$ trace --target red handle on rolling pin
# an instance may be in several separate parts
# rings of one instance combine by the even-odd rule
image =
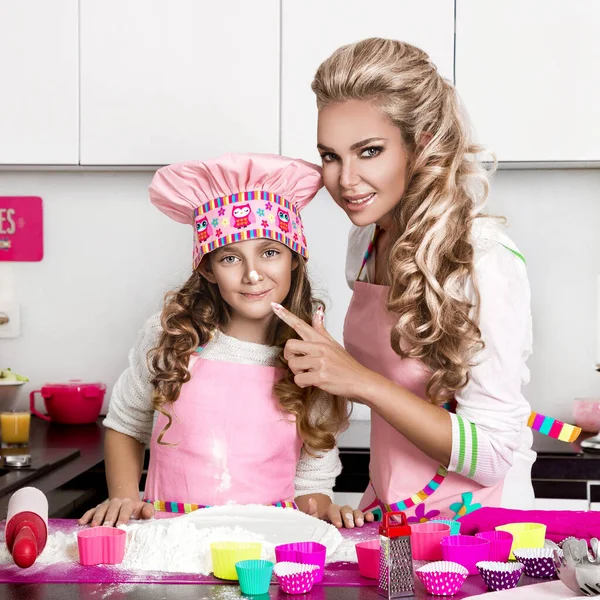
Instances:
[[[13,544],[12,555],[16,565],[22,568],[28,568],[34,563],[38,555],[38,545],[36,535],[31,527],[27,524],[23,524],[16,536]]]

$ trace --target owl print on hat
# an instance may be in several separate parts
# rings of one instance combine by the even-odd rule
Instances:
[[[208,221],[207,217],[203,217],[196,222],[197,236],[199,242],[206,242],[213,232],[212,228]]]
[[[250,224],[255,222],[256,218],[252,211],[249,203],[241,205],[234,205],[232,213],[233,222],[232,225],[234,228],[241,229],[249,226]]]
[[[282,208],[278,208],[277,213],[277,219],[279,228],[282,232],[289,233],[290,213]]]

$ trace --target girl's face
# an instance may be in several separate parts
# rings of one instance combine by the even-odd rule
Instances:
[[[270,302],[282,303],[288,294],[291,286],[291,274],[298,264],[296,258],[288,247],[278,242],[266,239],[256,239],[230,244],[211,252],[200,268],[204,277],[217,285],[222,298],[232,308],[232,319],[253,320],[264,320],[268,323],[273,315]]]
[[[361,226],[377,223],[385,229],[389,228],[392,211],[400,201],[405,189],[408,157],[402,139],[400,131],[380,109],[366,101],[351,100],[326,106],[320,110],[318,120],[318,149],[322,158],[324,184],[337,204],[343,209],[354,224]]]

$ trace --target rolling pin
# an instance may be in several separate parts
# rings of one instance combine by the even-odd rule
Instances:
[[[15,492],[9,500],[5,534],[5,539],[7,547],[17,565],[23,569],[32,566],[45,547],[48,534],[48,502],[46,497],[39,489],[32,487],[25,487]]]

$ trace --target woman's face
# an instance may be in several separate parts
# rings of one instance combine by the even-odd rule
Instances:
[[[318,149],[322,158],[324,184],[336,203],[343,209],[354,225],[361,226],[377,223],[385,229],[389,228],[392,211],[401,199],[405,188],[408,155],[403,143],[400,131],[380,109],[366,101],[350,100],[328,105],[320,110],[318,120]]]

